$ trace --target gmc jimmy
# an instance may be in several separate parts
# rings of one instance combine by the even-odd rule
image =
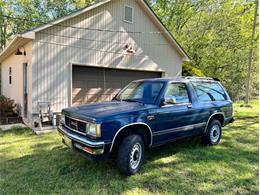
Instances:
[[[62,138],[62,142],[68,146],[84,154],[89,158],[93,160],[107,159],[112,154],[117,155],[117,164],[120,171],[126,175],[131,175],[136,173],[140,168],[144,160],[144,154],[145,148],[153,147],[168,143],[181,138],[193,136],[201,136],[203,142],[207,145],[217,145],[221,139],[222,127],[233,121],[233,114],[232,102],[228,94],[220,82],[210,78],[184,77],[171,78],[147,79],[134,81],[129,84],[116,95],[112,101],[106,102],[96,103],[63,109],[60,123],[58,130]]]

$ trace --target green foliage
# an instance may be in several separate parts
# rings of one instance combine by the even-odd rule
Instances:
[[[6,97],[2,95],[0,95],[0,117],[8,117],[13,116],[17,113],[15,111],[16,107],[16,103],[15,105],[14,100],[10,100],[12,99]]]
[[[258,175],[259,171],[258,154],[259,149],[258,134],[258,102],[254,101],[251,108],[241,107],[239,103],[234,105],[235,117],[235,122],[223,128],[222,134],[222,138],[219,145],[211,147],[201,145],[199,138],[192,138],[180,140],[180,141],[146,151],[146,161],[143,165],[139,173],[130,177],[124,177],[119,173],[113,159],[107,162],[94,162],[87,159],[83,156],[69,149],[62,144],[60,136],[56,133],[47,134],[40,136],[35,135],[30,129],[15,129],[5,133],[0,130],[0,194],[163,194],[259,194],[259,180]]]
[[[255,6],[255,1],[238,0],[240,1],[226,0],[187,0],[183,1],[177,0],[158,0],[153,8],[157,14],[175,36],[190,56],[193,66],[200,69],[206,76],[218,78],[222,81],[229,92],[234,99],[240,99],[244,97],[245,93],[245,85],[247,77],[247,71],[249,56],[250,41],[252,30]],[[253,77],[251,89],[253,95],[258,95],[258,23],[257,28],[254,45]]]
[[[205,77],[205,76],[201,70],[193,66],[192,64],[185,62],[184,64],[183,62],[182,71],[182,75],[185,76],[192,76]]]

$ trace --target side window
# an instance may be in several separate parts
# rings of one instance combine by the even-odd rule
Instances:
[[[9,67],[9,84],[12,84],[12,69],[13,68]]]
[[[193,87],[194,85],[195,90],[200,101],[204,102],[207,101],[222,101],[227,99],[226,94],[223,89],[218,83],[214,82],[193,82]]]
[[[176,103],[178,104],[183,103],[190,103],[189,98],[186,86],[184,85],[186,84],[180,83],[173,83],[169,85],[168,86],[166,90],[165,96],[171,96],[175,98],[176,99]]]

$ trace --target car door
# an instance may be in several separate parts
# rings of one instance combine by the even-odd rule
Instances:
[[[166,88],[163,96],[162,101],[163,101],[172,97],[172,102],[170,103],[164,102],[156,109],[154,114],[155,118],[153,122],[155,128],[154,135],[154,145],[158,144],[173,140],[182,137],[189,136],[195,133],[197,131],[193,131],[198,127],[194,123],[196,114],[193,107],[191,100],[191,96],[188,91],[186,83],[182,83],[178,82],[179,83],[169,83]]]

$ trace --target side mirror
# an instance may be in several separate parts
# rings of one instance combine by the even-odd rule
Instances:
[[[172,104],[176,104],[177,102],[176,98],[174,97],[176,96],[166,96],[164,99],[163,104],[165,105]]]

